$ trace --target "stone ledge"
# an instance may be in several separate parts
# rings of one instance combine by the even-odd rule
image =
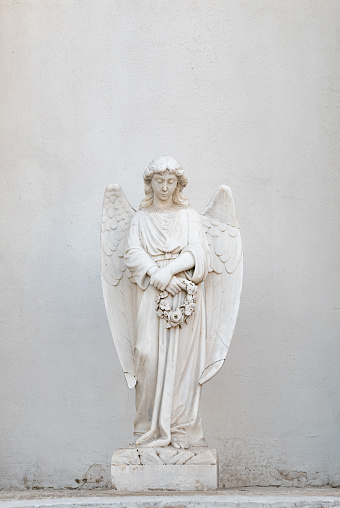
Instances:
[[[109,490],[86,491],[52,490],[48,489],[40,491],[0,492],[0,508],[117,508],[231,508],[317,508],[340,507],[340,489],[328,489],[253,488],[249,487],[242,489],[231,489],[212,492],[172,493],[163,493],[157,492],[144,494],[116,493]]]

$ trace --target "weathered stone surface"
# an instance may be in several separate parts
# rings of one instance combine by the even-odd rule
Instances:
[[[203,452],[199,453],[195,455],[189,460],[185,463],[190,464],[213,465],[217,463],[216,453],[215,450],[210,450],[210,449]]]
[[[206,448],[187,450],[170,447],[160,448],[130,448],[116,450],[113,456],[111,470],[112,487],[119,491],[141,492],[151,490],[168,490],[189,491],[214,490],[218,488],[218,467],[215,450],[210,450]],[[187,464],[194,459],[198,459],[198,463]]]
[[[159,448],[136,447],[130,446],[130,447],[118,449],[113,455],[112,460],[112,465],[150,465],[154,464],[165,465],[182,465],[186,464],[195,465],[215,465],[217,462],[216,450],[212,450],[205,447],[195,447],[187,450],[183,449],[177,449],[170,446]]]
[[[155,449],[151,448],[138,448],[137,450],[140,457],[140,460],[141,464],[146,465],[159,464],[163,465],[163,463],[161,459],[158,455]]]
[[[158,490],[161,491],[197,491],[216,490],[218,487],[218,469],[217,465],[176,465],[137,465],[117,466],[113,465],[111,468],[112,488],[122,492],[141,492]]]
[[[140,464],[140,459],[136,448],[126,448],[118,449],[113,453],[111,464],[114,465],[136,465]]]
[[[183,451],[179,451],[179,453],[174,457],[175,461],[174,464],[180,465],[184,465],[188,460],[195,456],[195,454],[194,453],[190,451],[185,450]]]
[[[171,447],[166,447],[168,448],[160,448],[156,451],[158,451],[158,454],[164,465],[165,464],[169,464],[172,462],[169,462],[173,457],[177,455],[178,451]]]

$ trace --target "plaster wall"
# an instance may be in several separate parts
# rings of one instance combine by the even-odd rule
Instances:
[[[1,242],[1,388],[0,488],[103,486],[108,481],[110,457],[114,449],[127,444],[132,433],[135,394],[126,387],[108,327],[101,290],[99,267],[99,225],[103,192],[107,183],[120,183],[132,205],[137,206],[143,196],[142,171],[151,160],[161,154],[173,155],[181,161],[189,178],[188,195],[193,206],[201,211],[222,182],[232,187],[242,231],[245,256],[244,288],[236,332],[223,370],[203,389],[202,410],[207,443],[219,450],[221,486],[262,485],[306,486],[340,484],[339,381],[339,127],[339,45],[340,3],[336,0],[208,0],[138,1],[82,0],[2,0],[0,4],[1,34],[1,175],[0,198]]]

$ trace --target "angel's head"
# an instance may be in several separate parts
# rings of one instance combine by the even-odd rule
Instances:
[[[180,164],[175,158],[166,156],[161,156],[150,163],[146,169],[143,176],[145,187],[145,196],[140,205],[140,208],[144,208],[151,205],[154,199],[154,192],[159,184],[161,183],[157,181],[157,177],[161,177],[160,180],[167,180],[167,192],[171,193],[172,203],[180,205],[189,206],[188,199],[183,195],[182,191],[187,184],[188,181]]]

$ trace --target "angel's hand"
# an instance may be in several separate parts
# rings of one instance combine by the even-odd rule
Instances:
[[[150,280],[150,284],[157,288],[158,290],[163,291],[164,291],[166,287],[167,287],[172,277],[172,273],[169,267],[167,265],[166,267],[160,268],[156,270],[155,271],[151,276]]]
[[[173,276],[170,282],[166,288],[166,291],[173,296],[181,291],[186,289],[185,286],[178,277],[174,276]]]

